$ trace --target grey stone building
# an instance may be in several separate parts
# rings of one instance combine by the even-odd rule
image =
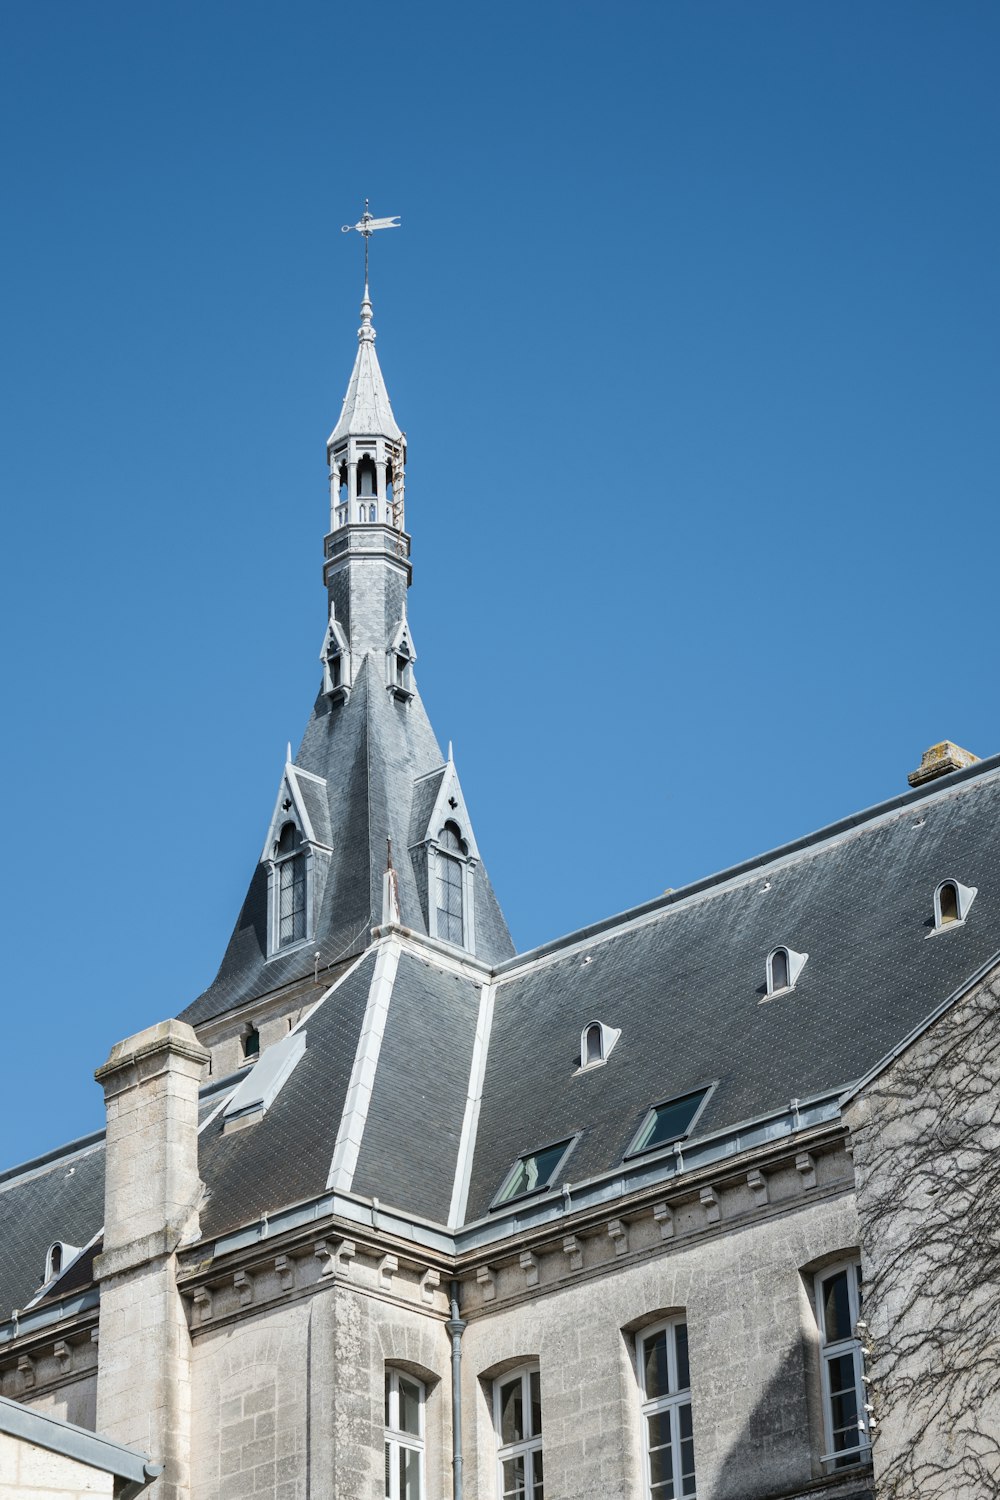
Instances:
[[[120,1043],[96,1074],[106,1096],[107,1129],[0,1176],[0,1377],[4,1396],[135,1447],[164,1468],[148,1492],[163,1500],[576,1500],[580,1496],[718,1500],[996,1495],[1000,1490],[996,1359],[1000,872],[1000,763],[938,746],[896,799],[528,953],[516,954],[483,862],[453,757],[442,754],[420,699],[407,601],[412,569],[404,506],[406,445],[380,371],[366,285],[354,372],[329,442],[330,522],[322,551],[327,606],[318,693],[297,753],[288,755],[250,886],[214,982],[178,1016]]]

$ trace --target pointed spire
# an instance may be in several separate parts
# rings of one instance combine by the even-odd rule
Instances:
[[[376,335],[372,321],[373,312],[368,283],[366,278],[361,309],[361,324],[358,330],[358,351],[339,419],[328,440],[328,448],[351,436],[384,437],[395,443],[401,441],[402,433],[394,417],[374,345]]]
[[[368,342],[374,342],[376,335],[372,322],[373,312],[368,283],[366,279],[361,307],[361,326],[358,331],[358,337],[359,343]]]

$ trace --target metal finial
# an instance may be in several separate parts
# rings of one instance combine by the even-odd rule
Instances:
[[[359,222],[354,225],[342,225],[342,232],[346,233],[355,231],[360,233],[364,239],[365,249],[365,298],[368,299],[368,281],[369,241],[372,233],[378,230],[396,227],[400,227],[400,217],[396,216],[377,218],[369,213],[369,201],[366,197],[364,212]]]

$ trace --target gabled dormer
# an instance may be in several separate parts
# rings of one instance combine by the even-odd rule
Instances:
[[[421,886],[429,935],[475,953],[475,872],[481,860],[449,745],[449,759],[445,766],[417,782],[415,804],[416,808],[430,806],[429,815],[417,814],[423,826],[411,846],[411,856]]]
[[[416,660],[416,654],[406,618],[399,620],[390,635],[386,653],[386,686],[391,695],[401,701],[409,701],[414,694],[413,666]]]
[[[324,779],[302,769],[291,762],[290,748],[261,858],[268,874],[267,923],[267,957],[282,955],[315,939],[316,919],[328,872],[331,850],[327,785]]]
[[[335,605],[331,600],[329,620],[320,655],[323,671],[323,692],[333,703],[346,700],[353,682],[353,664],[347,634],[336,619]]]

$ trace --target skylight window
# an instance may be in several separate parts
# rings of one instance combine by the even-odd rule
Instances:
[[[575,1137],[520,1156],[505,1179],[491,1206],[498,1207],[515,1199],[545,1190],[551,1184],[575,1141]]]
[[[683,1138],[689,1134],[710,1092],[708,1087],[670,1100],[651,1109],[644,1120],[635,1138],[625,1154],[630,1156],[670,1144]]]

